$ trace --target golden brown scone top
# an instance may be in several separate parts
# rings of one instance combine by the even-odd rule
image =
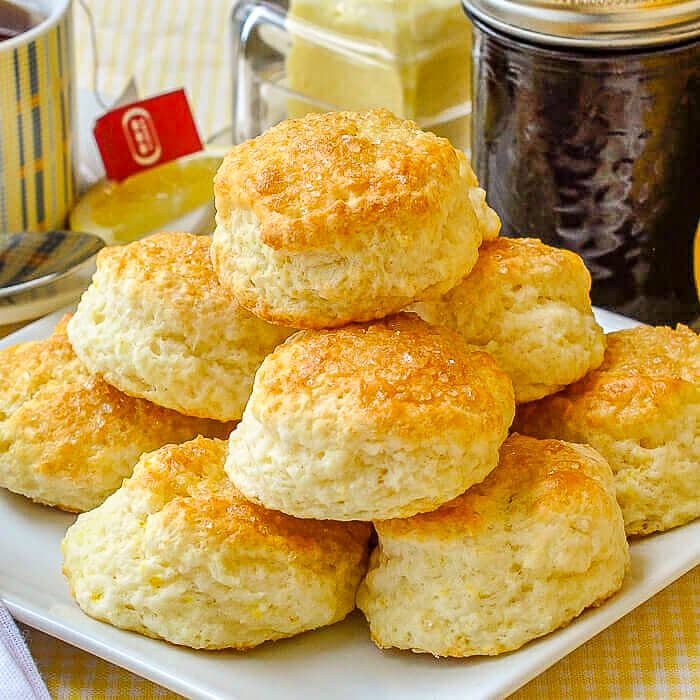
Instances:
[[[89,379],[90,375],[77,358],[66,334],[66,326],[72,315],[67,314],[60,320],[51,336],[44,340],[21,343],[0,350],[0,421],[10,415],[23,403],[40,389],[46,385],[63,381],[77,381]]]
[[[477,264],[469,277],[476,274],[486,279],[504,276],[514,280],[523,280],[530,284],[535,284],[552,276],[559,278],[564,283],[569,280],[574,280],[589,291],[591,284],[591,277],[580,256],[571,251],[546,245],[541,240],[532,238],[512,238],[502,237],[484,241]]]
[[[398,433],[415,431],[419,422],[431,434],[463,421],[465,414],[477,418],[484,428],[493,424],[499,426],[513,401],[512,384],[491,355],[467,344],[459,334],[447,328],[429,325],[414,314],[402,313],[371,323],[351,324],[340,329],[298,332],[272,353],[257,373],[255,394],[263,396],[266,409],[276,411],[278,401],[299,393],[320,397],[333,396],[351,407],[358,425]]]
[[[588,426],[614,435],[625,436],[632,426],[643,426],[659,417],[661,412],[674,413],[674,407],[700,400],[700,337],[689,328],[679,324],[676,330],[666,327],[641,326],[608,334],[604,361],[599,368],[557,394],[519,408],[515,424],[516,428],[526,432],[554,429],[563,422],[573,428]]]
[[[478,261],[472,271],[463,282],[445,295],[445,304],[437,304],[447,314],[453,304],[459,304],[461,299],[475,300],[492,298],[494,290],[500,290],[500,295],[517,287],[528,287],[533,295],[532,304],[537,303],[537,294],[562,300],[581,311],[590,312],[590,297],[591,277],[580,256],[567,250],[547,246],[538,239],[522,238],[496,238],[484,241],[480,249]]]
[[[663,379],[677,379],[694,383],[700,383],[700,336],[685,325],[679,324],[676,329],[660,326],[656,327],[641,325],[634,328],[611,333],[607,335],[607,346],[604,360],[598,372],[628,373],[632,375]]]
[[[371,531],[369,523],[349,522],[344,523],[326,520],[298,519],[253,503],[245,499],[226,476],[223,466],[227,448],[227,441],[200,437],[183,444],[166,446],[143,456],[134,470],[133,476],[124,483],[124,488],[134,493],[135,497],[147,492],[151,510],[158,513],[161,538],[178,537],[178,532],[214,547],[217,542],[243,547],[256,538],[265,538],[266,545],[282,553],[291,551],[321,565],[323,561],[340,560],[349,555],[364,554]]]
[[[450,538],[460,534],[474,535],[488,528],[492,524],[515,520],[519,517],[548,520],[557,512],[608,513],[615,502],[612,475],[609,465],[598,453],[586,446],[555,440],[540,440],[513,432],[501,447],[499,464],[484,481],[434,511],[417,515],[406,519],[394,519],[375,523],[380,536],[427,536]]]
[[[225,218],[232,208],[252,209],[261,223],[261,240],[274,249],[301,250],[325,245],[339,237],[352,236],[355,230],[396,215],[421,217],[427,210],[439,208],[441,198],[460,184],[467,162],[463,153],[454,149],[447,140],[420,130],[415,123],[397,118],[384,108],[364,112],[330,112],[282,122],[258,137],[236,146],[228,153],[214,181],[218,213]],[[477,187],[476,178],[469,172],[469,185]]]
[[[194,309],[220,310],[228,313],[235,312],[239,307],[233,298],[222,288],[214,271],[210,257],[211,237],[181,232],[161,232],[123,246],[104,247],[97,256],[97,269],[117,279],[132,282],[133,291],[147,297],[156,297],[160,301],[167,300],[167,305],[176,311],[191,315]]]
[[[75,355],[66,334],[66,326],[71,316],[65,315],[47,339],[19,344],[0,351],[0,450],[8,449],[11,444],[34,444],[40,435],[41,452],[32,468],[48,473],[77,474],[104,460],[116,459],[121,446],[162,440],[162,434],[181,434],[184,440],[196,431],[212,436],[226,437],[235,424],[188,417],[143,400],[128,396],[88,372]]]

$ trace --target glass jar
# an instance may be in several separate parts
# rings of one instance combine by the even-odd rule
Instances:
[[[490,205],[501,215],[504,235],[536,235],[549,243],[574,250],[583,257],[593,276],[593,302],[652,323],[696,322],[700,317],[700,306],[693,270],[693,239],[700,216],[700,2],[694,0],[625,4],[518,0],[465,0],[465,5],[474,22],[474,71],[473,158],[479,181],[487,192]]]
[[[471,25],[464,15],[459,0],[292,0],[288,3],[262,0],[242,0],[233,10],[233,71],[235,83],[233,94],[234,141],[238,142],[257,135],[284,118],[302,116],[310,111],[351,110],[386,107],[398,115],[417,121],[422,127],[449,138],[458,147],[469,148]]]

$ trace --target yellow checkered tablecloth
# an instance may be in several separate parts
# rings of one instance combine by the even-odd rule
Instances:
[[[88,0],[96,21],[98,44],[100,48],[100,87],[105,94],[118,95],[133,74],[144,97],[172,87],[185,85],[204,138],[230,123],[230,69],[227,32],[231,0],[143,0],[139,3]],[[549,698],[645,698],[663,700],[700,698],[700,567],[684,577],[551,668],[512,697],[521,700]],[[29,644],[52,697],[62,699],[95,698],[178,698],[173,693],[37,631],[25,628]],[[79,77],[82,87],[90,88],[92,79],[90,44],[84,13],[76,7]]]

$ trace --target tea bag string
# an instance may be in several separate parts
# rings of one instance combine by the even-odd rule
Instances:
[[[88,24],[92,53],[92,66],[93,70],[92,83],[92,91],[98,104],[106,111],[110,107],[103,98],[99,90],[99,58],[97,44],[97,38],[96,27],[93,15],[90,8],[85,0],[77,0],[86,15]]]
[[[99,88],[99,80],[100,68],[99,53],[97,43],[97,36],[96,25],[93,14],[86,0],[78,0],[79,5],[85,13],[88,25],[89,31],[92,54],[92,91],[96,101],[103,110],[108,111],[111,107],[103,97]],[[233,128],[232,124],[229,124],[209,136],[206,140],[207,146],[214,146],[222,143],[229,144]]]

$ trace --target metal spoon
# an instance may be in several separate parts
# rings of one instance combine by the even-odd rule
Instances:
[[[101,238],[93,234],[68,231],[53,230],[44,232],[20,232],[0,233],[0,298],[6,297],[51,283],[66,277],[90,261],[105,244]]]

